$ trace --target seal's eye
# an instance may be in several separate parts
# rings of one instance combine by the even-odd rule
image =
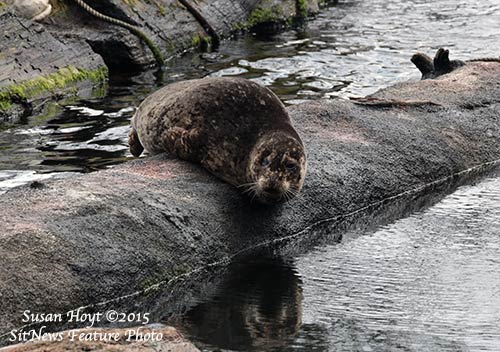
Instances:
[[[262,159],[261,162],[261,166],[265,167],[269,166],[271,162],[270,161],[269,157],[266,157]]]
[[[296,163],[292,161],[289,161],[285,162],[285,167],[287,171],[292,171],[292,172],[297,170],[297,163]]]

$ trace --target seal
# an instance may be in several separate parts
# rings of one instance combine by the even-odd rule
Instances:
[[[227,78],[208,78],[178,82],[167,86],[152,94],[141,103],[131,121],[132,128],[129,134],[129,144],[131,153],[138,157],[145,149],[151,154],[166,152],[181,159],[197,163],[219,178],[239,188],[259,202],[270,204],[290,199],[299,193],[303,185],[307,167],[306,154],[302,140],[294,128],[285,107],[272,91],[250,80]]]
[[[431,59],[428,55],[421,53],[417,53],[412,56],[411,61],[420,71],[422,74],[422,80],[427,79],[433,79],[456,70],[456,69],[465,65],[465,62],[460,60],[449,60],[449,50],[443,48],[439,48],[436,53],[434,59]]]

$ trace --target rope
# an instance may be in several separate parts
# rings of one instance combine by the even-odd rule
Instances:
[[[484,58],[472,59],[466,61],[468,62],[500,62],[500,58],[496,58],[486,57],[488,58]]]
[[[133,34],[142,39],[151,51],[159,67],[162,67],[165,63],[165,62],[160,50],[147,35],[135,26],[128,23],[115,18],[110,17],[99,12],[94,9],[87,4],[82,0],[73,0],[76,4],[88,13],[97,18],[107,22],[129,30]]]

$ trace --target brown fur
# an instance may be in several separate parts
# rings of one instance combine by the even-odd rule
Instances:
[[[215,175],[249,193],[260,202],[271,203],[297,195],[302,187],[306,170],[306,158],[302,141],[292,125],[284,106],[270,90],[251,81],[239,78],[206,78],[175,83],[161,89],[150,96],[140,105],[132,121],[129,143],[132,154],[139,156],[143,148],[153,154],[167,152],[182,159],[198,163]]]

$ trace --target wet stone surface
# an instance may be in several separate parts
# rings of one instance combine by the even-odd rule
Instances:
[[[325,9],[303,29],[291,30],[269,38],[261,38],[250,35],[223,42],[217,52],[203,54],[197,53],[187,54],[170,62],[161,81],[151,72],[130,79],[113,77],[107,89],[99,89],[81,99],[48,105],[43,113],[19,124],[0,127],[0,192],[33,179],[51,177],[54,173],[94,171],[130,159],[126,146],[127,124],[134,110],[145,96],[159,87],[170,82],[209,75],[237,75],[255,80],[268,86],[288,104],[309,100],[365,95],[396,82],[419,78],[420,74],[408,60],[415,51],[430,53],[442,46],[450,48],[453,57],[462,59],[497,56],[496,34],[500,29],[500,9],[494,0],[489,0],[473,5],[466,1],[443,0],[432,3],[421,2],[409,3],[398,0],[378,1],[368,3],[361,1],[345,1]]]

